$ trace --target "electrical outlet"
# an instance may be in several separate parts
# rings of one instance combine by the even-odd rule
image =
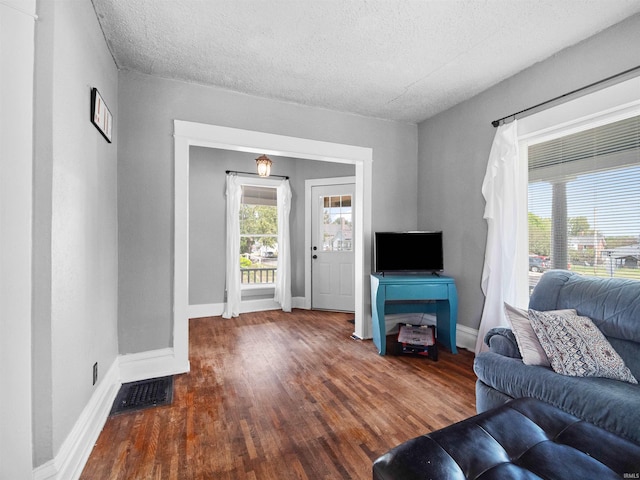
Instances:
[[[93,366],[93,385],[95,385],[97,381],[98,377],[98,364],[96,361]]]

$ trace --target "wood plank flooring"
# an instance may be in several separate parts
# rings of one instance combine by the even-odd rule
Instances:
[[[289,314],[278,311],[243,314],[237,319],[226,320],[219,317],[190,320],[190,373],[176,376],[173,405],[117,415],[109,418],[81,476],[81,480],[124,479],[282,480],[287,479],[371,479],[371,462],[392,447],[408,439],[448,425],[475,414],[473,354],[464,350],[454,356],[442,348],[437,362],[425,358],[379,356],[372,341],[360,341],[349,338],[353,330],[350,314],[299,310]]]

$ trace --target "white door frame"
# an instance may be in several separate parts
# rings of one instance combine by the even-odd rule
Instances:
[[[312,266],[310,253],[312,246],[312,217],[311,213],[312,203],[312,188],[318,186],[338,185],[347,184],[356,184],[356,176],[350,176],[348,177],[339,177],[331,178],[311,179],[305,180],[305,237],[304,248],[306,253],[305,258],[305,291],[304,304],[306,309],[311,309],[312,301]],[[357,259],[359,253],[357,249],[357,245],[353,245],[356,249],[354,253]],[[353,279],[360,278],[357,269]],[[356,210],[358,203],[358,198],[356,195]],[[358,299],[356,296],[356,309],[357,311]],[[354,332],[359,338],[365,338],[361,335],[358,335]],[[356,232],[359,226],[356,224]]]
[[[356,302],[355,323],[355,335],[366,339],[368,331],[365,312],[366,301],[364,291],[370,275],[365,275],[365,266],[370,265],[370,259],[364,259],[365,244],[369,244],[371,237],[372,172],[373,149],[369,148],[314,140],[179,120],[174,120],[175,175],[174,180],[174,237],[173,252],[174,256],[173,289],[173,360],[188,370],[188,315],[189,211],[189,151],[191,146],[197,146],[297,158],[355,165],[356,201],[355,218],[357,223],[354,235],[356,252],[355,263],[356,280],[355,285]]]

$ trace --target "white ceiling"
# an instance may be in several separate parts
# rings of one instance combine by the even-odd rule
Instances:
[[[469,98],[519,71],[640,11],[640,0],[244,0],[92,0],[110,49],[118,67],[157,76],[216,86],[238,92],[379,118],[409,122],[418,122]],[[640,48],[637,44],[620,48]]]

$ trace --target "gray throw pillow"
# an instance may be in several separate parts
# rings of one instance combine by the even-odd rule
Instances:
[[[524,364],[529,365],[538,365],[547,367],[551,366],[550,362],[535,333],[531,325],[527,311],[512,306],[504,302],[504,308],[507,318],[510,323]],[[576,310],[570,310],[555,310],[556,313],[569,313],[576,314]]]
[[[566,314],[541,311],[529,310],[529,320],[555,372],[569,376],[588,377],[586,376],[602,377],[620,380],[634,384],[638,383],[620,356],[590,318],[573,314]]]

